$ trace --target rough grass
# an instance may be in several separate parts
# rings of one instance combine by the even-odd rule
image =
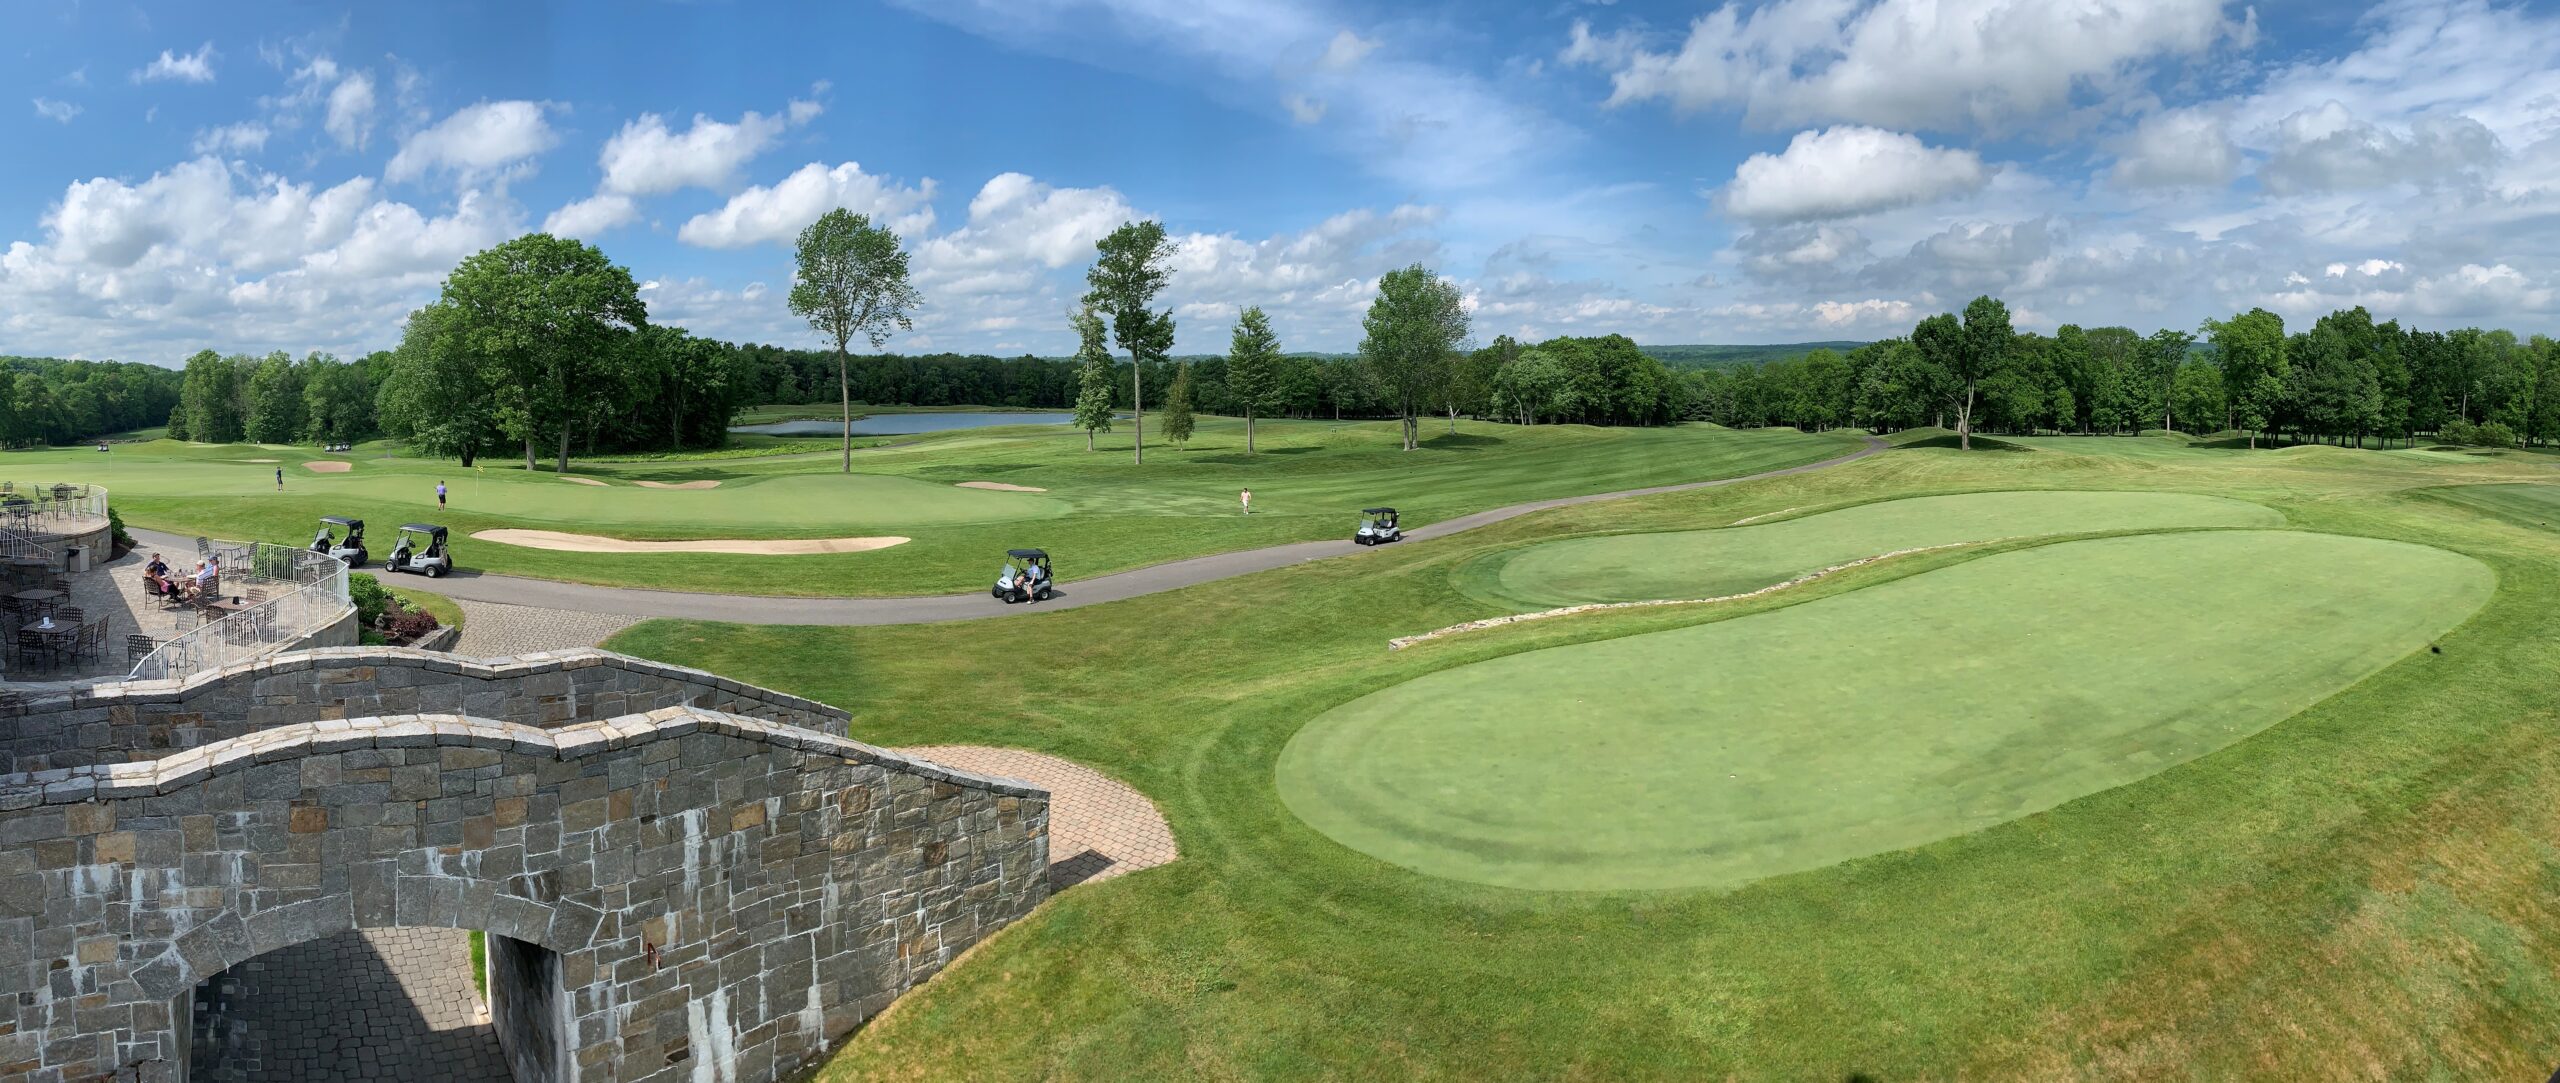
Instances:
[[[2560,741],[2560,536],[2404,494],[2441,483],[2535,478],[2519,463],[2438,464],[2373,453],[2300,460],[2201,451],[2192,457],[1914,450],[1767,483],[1547,512],[1450,538],[1120,604],[945,626],[786,630],[659,622],[635,626],[613,645],[811,694],[852,709],[857,737],[892,745],[947,741],[1025,746],[1093,763],[1151,794],[1181,837],[1183,861],[1070,892],[911,995],[834,1059],[826,1078],[1609,1078],[2541,1078],[2559,1058],[2560,952],[2551,900],[2560,897]],[[1450,587],[1456,562],[1563,532],[1707,528],[1761,513],[1915,494],[2030,488],[2183,490],[2274,506],[2297,528],[2433,545],[2484,561],[2499,577],[2490,603],[2439,643],[2214,754],[1981,831],[1733,889],[1576,894],[1519,892],[1421,875],[1337,845],[1287,812],[1272,779],[1281,750],[1308,718],[1430,672],[1533,649],[1680,628],[1808,603],[1979,559],[1959,550],[1873,566],[1727,611],[1645,610],[1543,622],[1389,654],[1386,638],[1495,613]],[[2235,623],[2269,640],[2302,631],[2211,601],[2078,613],[2096,625]]]
[[[1474,424],[1428,425],[1422,450],[1402,453],[1393,423],[1261,422],[1258,456],[1243,455],[1241,422],[1204,417],[1188,451],[1150,447],[1146,465],[1132,466],[1125,432],[1089,453],[1080,434],[1059,426],[1004,427],[930,436],[856,454],[857,474],[841,475],[835,448],[757,458],[635,463],[575,461],[574,472],[606,481],[605,487],[564,485],[547,469],[529,472],[500,459],[466,472],[452,463],[407,459],[387,445],[361,445],[347,474],[321,475],[290,469],[286,492],[275,492],[271,457],[290,465],[316,456],[302,450],[158,443],[122,448],[112,457],[72,450],[0,454],[0,476],[94,480],[111,486],[116,504],[133,524],[182,533],[304,544],[320,515],[348,515],[385,525],[424,519],[452,527],[460,568],[616,585],[731,593],[873,596],[983,589],[1008,548],[1038,546],[1056,554],[1064,581],[1202,554],[1350,534],[1359,508],[1391,502],[1413,526],[1525,500],[1727,477],[1821,460],[1856,448],[1855,435],[1726,430],[1702,425],[1649,429]],[[686,555],[558,553],[469,540],[470,533],[509,526],[641,539],[829,537],[896,533],[914,541],[875,553],[707,560]],[[720,481],[716,489],[676,492],[636,487],[635,481]],[[1042,488],[1046,494],[964,489],[955,482],[991,480]],[[1238,489],[1255,489],[1255,515],[1238,515]],[[451,485],[450,507],[434,507],[437,480]]]

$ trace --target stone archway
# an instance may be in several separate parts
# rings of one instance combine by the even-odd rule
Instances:
[[[556,1020],[562,1007],[559,956],[547,949],[502,936],[488,936],[487,1008],[476,986],[471,932],[433,927],[356,928],[278,949],[211,975],[188,992],[186,1078],[197,1083],[292,1083],[366,1079],[388,1083],[473,1083],[556,1079],[563,1054]]]

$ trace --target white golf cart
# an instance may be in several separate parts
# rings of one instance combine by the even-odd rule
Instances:
[[[395,547],[385,559],[384,567],[386,571],[419,573],[431,578],[441,578],[453,568],[447,544],[447,527],[414,523],[401,526]]]
[[[1362,510],[1362,519],[1353,539],[1356,544],[1373,545],[1383,544],[1400,540],[1401,534],[1396,510],[1388,507],[1375,507]]]
[[[320,519],[321,526],[310,547],[311,552],[327,555],[339,560],[350,568],[360,568],[368,562],[369,554],[364,543],[365,523],[361,520],[336,516],[325,516]],[[334,532],[343,530],[343,536],[337,536]]]

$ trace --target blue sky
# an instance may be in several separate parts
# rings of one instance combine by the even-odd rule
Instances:
[[[2424,327],[2479,323],[2546,332],[2560,312],[2560,9],[2478,0],[2237,4],[2200,0],[1769,0],[1759,3],[1348,4],[1301,0],[945,0],[881,4],[248,5],[81,3],[17,8],[0,141],[0,351],[172,362],[195,350],[381,349],[459,257],[534,228],[588,238],[645,283],[654,318],[725,338],[814,344],[783,307],[792,232],[838,204],[894,224],[909,245],[928,307],[891,349],[1061,353],[1093,239],[1127,218],[1159,217],[1182,242],[1171,293],[1183,351],[1221,350],[1239,305],[1263,305],[1292,348],[1348,349],[1379,272],[1420,260],[1461,282],[1482,338],[1623,332],[1657,344],[1880,337],[1983,291],[2007,297],[2024,325],[2129,323],[2148,330],[2264,304],[2296,321],[2357,302]]]

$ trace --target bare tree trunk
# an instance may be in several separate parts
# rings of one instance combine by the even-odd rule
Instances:
[[[842,472],[849,475],[851,450],[849,382],[847,349],[846,342],[840,337],[838,351],[839,365],[840,405],[842,412]]]
[[[1965,401],[1959,409],[1958,418],[1958,425],[1960,440],[1960,450],[1970,451],[1970,416],[1974,402],[1974,389],[1968,386]]]
[[[1251,405],[1247,404],[1245,414],[1247,451],[1248,455],[1255,454],[1254,427],[1254,417]]]
[[[1095,443],[1095,430],[1088,428],[1086,430],[1088,441],[1088,452],[1096,450]]]
[[[537,469],[538,462],[534,437],[529,432],[524,441],[526,470],[531,471]]]
[[[572,426],[564,421],[561,429],[555,471],[557,473],[566,474],[569,460],[569,452],[572,434]]]
[[[1143,464],[1143,366],[1137,354],[1133,349],[1133,464]]]

